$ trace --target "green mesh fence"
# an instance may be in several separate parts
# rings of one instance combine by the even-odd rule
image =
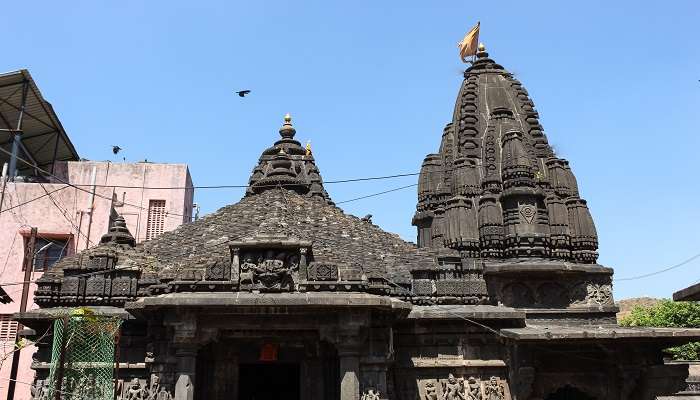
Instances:
[[[113,374],[115,358],[115,340],[122,319],[91,315],[75,311],[68,317],[55,320],[50,374],[49,379],[49,391],[51,400],[56,398],[57,381],[60,381],[60,400],[113,400],[114,392]]]

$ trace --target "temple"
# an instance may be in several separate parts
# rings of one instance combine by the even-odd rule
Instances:
[[[568,162],[556,156],[549,145],[534,106],[522,84],[490,58],[482,45],[475,61],[465,72],[451,122],[445,127],[438,152],[425,157],[419,178],[418,203],[413,222],[418,231],[417,246],[337,208],[327,193],[313,155],[296,140],[291,117],[285,116],[278,140],[262,153],[252,173],[245,196],[237,203],[137,245],[120,217],[104,236],[101,245],[65,259],[40,279],[35,298],[41,309],[16,316],[39,335],[50,332],[56,311],[86,305],[97,314],[123,319],[119,338],[115,396],[119,399],[206,400],[226,399],[455,400],[612,400],[692,397],[700,385],[688,377],[688,365],[665,363],[663,348],[700,339],[700,329],[619,328],[612,293],[612,269],[596,263],[598,242],[595,226]],[[44,340],[35,358],[34,399],[41,399],[56,386],[73,393],[91,381],[55,383],[56,349]]]

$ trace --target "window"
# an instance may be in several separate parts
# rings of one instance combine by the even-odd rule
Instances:
[[[150,200],[149,203],[147,224],[146,235],[146,240],[150,240],[156,237],[163,232],[164,228],[165,214],[166,216],[165,206],[166,200]]]
[[[67,255],[68,243],[68,239],[54,239],[36,238],[34,261],[34,271],[45,271],[51,268],[54,264]]]
[[[18,322],[11,320],[11,314],[0,314],[0,341],[14,341],[16,337]]]

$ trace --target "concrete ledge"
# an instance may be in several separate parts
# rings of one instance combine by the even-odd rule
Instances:
[[[228,308],[243,307],[303,307],[313,306],[322,308],[349,307],[380,308],[401,310],[407,312],[412,308],[411,304],[394,298],[364,293],[319,293],[315,292],[301,293],[262,293],[237,292],[233,293],[173,293],[150,297],[141,298],[135,301],[126,304],[125,309],[131,311],[161,308],[184,307],[224,307]]]
[[[512,308],[488,305],[436,305],[434,306],[414,306],[408,316],[409,319],[459,319],[463,318],[478,319],[525,319],[525,312],[517,310]]]

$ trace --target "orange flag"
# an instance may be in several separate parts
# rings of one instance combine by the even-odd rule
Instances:
[[[463,62],[467,62],[465,57],[477,54],[478,41],[480,25],[480,22],[476,22],[478,23],[469,31],[458,45],[460,52],[460,56]]]

